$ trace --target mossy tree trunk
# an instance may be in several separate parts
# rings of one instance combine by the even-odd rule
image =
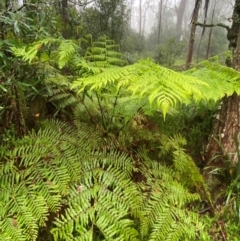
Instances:
[[[240,97],[236,94],[231,95],[233,96],[223,98],[219,111],[214,121],[213,126],[212,134],[209,139],[209,142],[207,150],[207,156],[209,160],[218,154],[220,158],[216,158],[213,162],[214,166],[224,166],[224,160],[229,159],[232,163],[236,163],[238,160],[237,148],[239,148],[240,138]],[[240,71],[240,0],[236,0],[233,13],[233,22],[230,30],[228,33],[229,47],[233,52],[233,59],[231,65],[236,70]]]

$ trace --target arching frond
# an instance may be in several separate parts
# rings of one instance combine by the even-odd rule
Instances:
[[[86,90],[100,90],[107,87],[113,86],[117,86],[118,89],[123,86],[127,89],[132,96],[140,98],[147,95],[150,103],[156,102],[159,109],[162,109],[165,115],[169,107],[175,106],[177,102],[183,102],[188,103],[192,97],[196,100],[202,99],[202,94],[198,87],[203,85],[207,87],[206,83],[194,77],[181,74],[155,64],[149,60],[145,61],[141,61],[131,66],[122,67],[122,68],[117,67],[105,70],[101,73],[95,76],[90,76],[86,78],[80,78],[72,84],[72,88],[77,90],[79,92]]]
[[[214,62],[204,61],[198,65],[194,68],[186,72],[186,75],[193,76],[202,80],[208,84],[208,87],[204,86],[200,86],[199,90],[203,93],[204,93],[204,98],[210,100],[208,99],[212,99],[216,101],[222,98],[226,95],[229,96],[233,94],[235,92],[240,95],[240,76],[239,72],[233,69],[219,64],[220,63]]]
[[[76,42],[77,41],[69,40],[65,40],[61,41],[57,52],[58,56],[58,65],[60,69],[66,65],[74,56],[75,52],[76,53],[78,49],[79,51],[79,47]]]

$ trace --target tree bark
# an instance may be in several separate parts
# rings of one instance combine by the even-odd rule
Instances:
[[[238,160],[237,149],[240,142],[240,97],[236,94],[231,95],[233,96],[228,97],[224,97],[221,103],[221,107],[218,114],[216,119],[214,120],[212,134],[209,139],[209,142],[207,150],[207,158],[210,159],[217,155],[221,158],[216,158],[214,161],[215,166],[224,166],[224,160],[229,159],[234,165]],[[240,72],[240,0],[236,0],[233,13],[233,21],[232,26],[228,34],[229,44],[229,48],[233,50],[233,54],[232,67]]]

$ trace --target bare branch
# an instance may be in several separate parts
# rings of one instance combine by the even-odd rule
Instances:
[[[230,31],[230,27],[222,23],[214,24],[205,24],[197,22],[194,23],[194,24],[201,27],[222,27],[226,29],[228,31]]]

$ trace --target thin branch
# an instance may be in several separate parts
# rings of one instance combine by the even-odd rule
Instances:
[[[96,96],[98,101],[99,109],[100,107],[101,117],[102,123],[104,130],[107,130],[106,127],[104,118],[104,114],[102,106],[98,95],[96,91]]]
[[[205,24],[197,22],[194,23],[194,24],[201,27],[222,27],[226,29],[228,31],[230,31],[230,27],[222,23],[214,24]]]
[[[118,99],[119,89],[115,98],[115,100],[113,106],[113,110],[112,115],[110,120],[110,124],[112,124],[114,116],[117,103]]]

